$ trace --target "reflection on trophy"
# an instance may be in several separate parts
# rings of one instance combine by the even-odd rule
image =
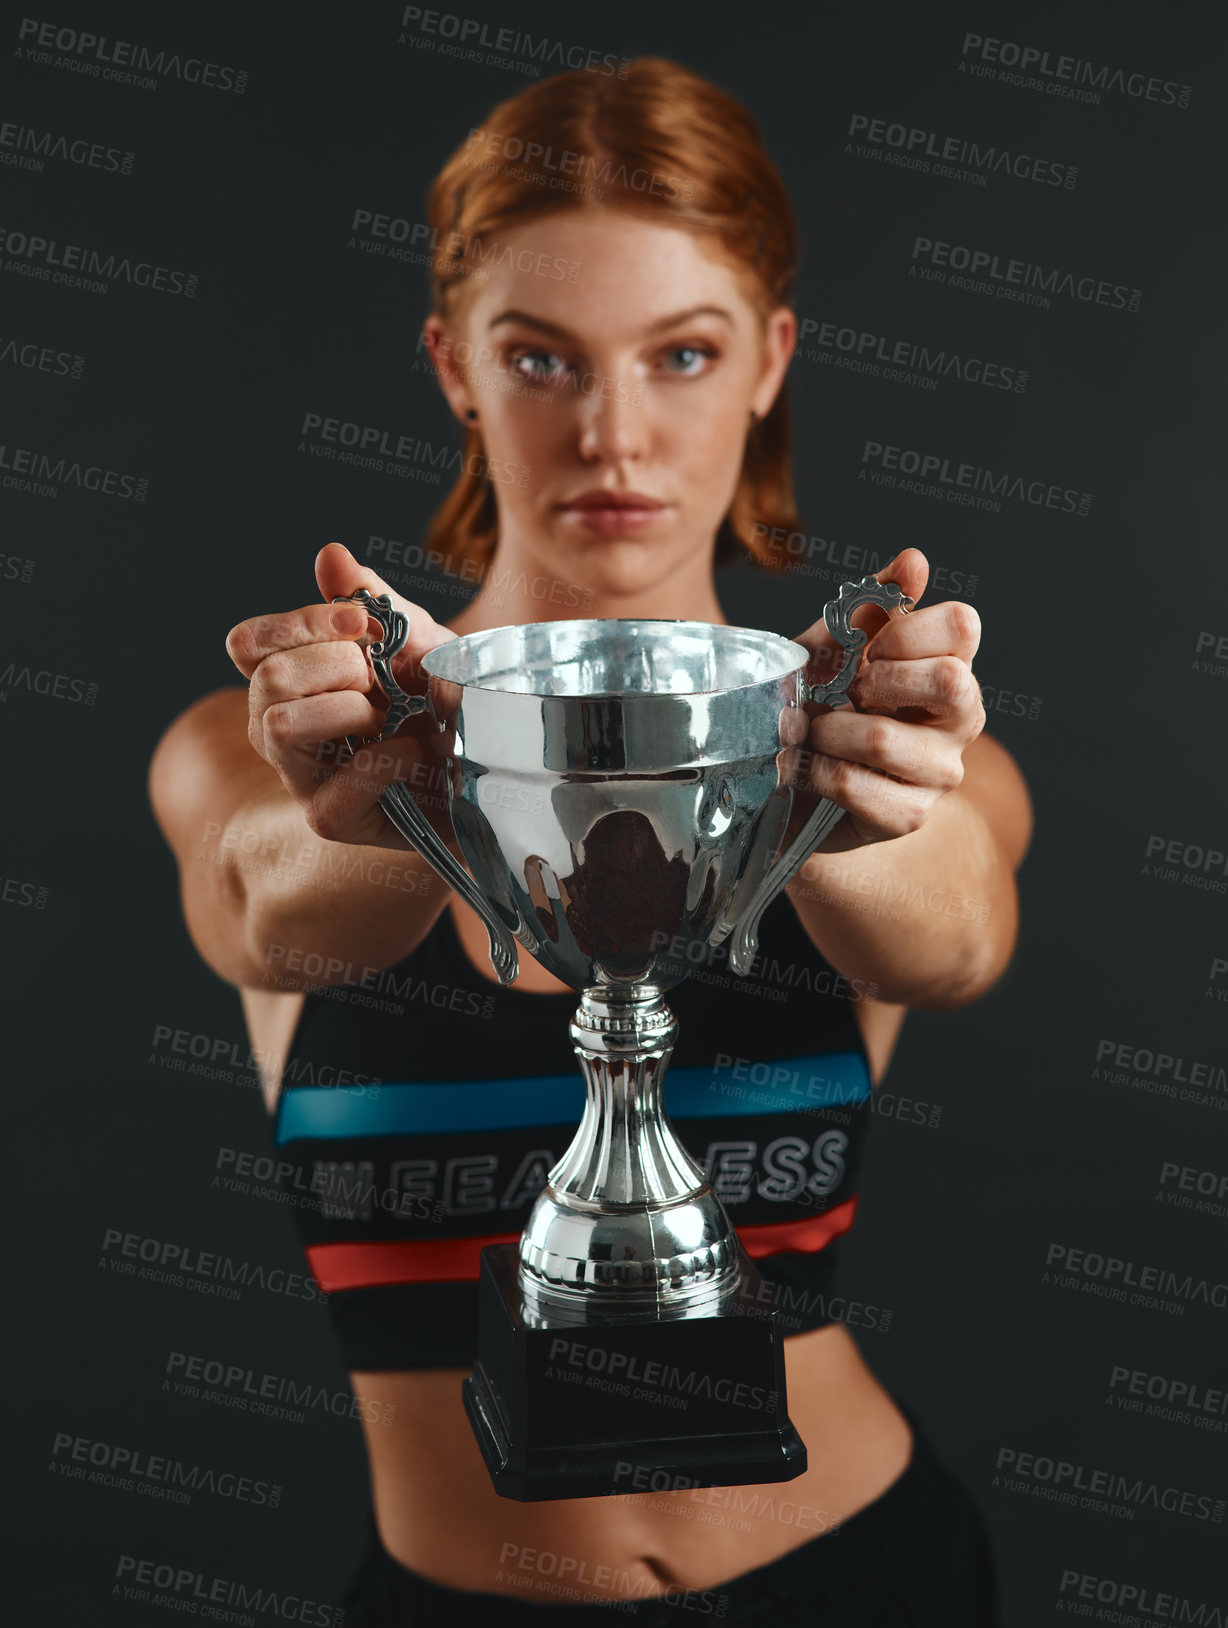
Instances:
[[[462,868],[402,783],[388,787],[380,802],[396,826],[487,925],[492,965],[504,985],[516,978],[518,943],[581,997],[569,1030],[588,1092],[581,1126],[538,1197],[519,1244],[490,1245],[482,1252],[479,1350],[463,1391],[468,1414],[498,1492],[525,1501],[628,1492],[628,1465],[664,1470],[692,1487],[788,1481],[806,1470],[806,1449],[788,1417],[780,1320],[708,1179],[678,1139],[664,1111],[664,1078],[678,1029],[664,996],[707,949],[726,942],[732,971],[751,971],[762,913],[843,815],[835,804],[801,792],[789,763],[805,731],[805,704],[844,705],[868,636],[849,621],[859,605],[911,610],[899,587],[870,578],[844,584],[823,619],[844,652],[843,667],[824,685],[806,682],[806,649],[770,632],[684,621],[611,619],[552,622],[492,629],[442,644],[425,656],[426,694],[407,696],[390,672],[408,627],[386,595],[354,594],[384,630],[369,654],[390,703],[382,740],[423,710],[433,716]],[[669,1374],[701,1370],[713,1380],[682,1409],[669,1407]],[[603,1390],[568,1381],[592,1372],[609,1377]]]

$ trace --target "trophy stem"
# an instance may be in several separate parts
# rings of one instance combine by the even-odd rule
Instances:
[[[677,1021],[660,995],[618,1003],[586,993],[571,1026],[571,1036],[587,1086],[585,1113],[574,1141],[550,1175],[555,1194],[607,1207],[615,1205],[645,1206],[680,1202],[698,1195],[704,1185],[704,1174],[677,1138],[664,1113],[663,1079],[677,1037]]]
[[[524,1290],[545,1301],[606,1293],[622,1304],[632,1301],[681,1306],[710,1301],[715,1293],[737,1287],[739,1246],[734,1230],[700,1167],[684,1148],[664,1113],[663,1080],[677,1035],[677,1022],[658,990],[648,984],[623,992],[585,990],[569,1032],[586,1081],[586,1108],[574,1140],[552,1171],[533,1209],[520,1244],[520,1273]]]

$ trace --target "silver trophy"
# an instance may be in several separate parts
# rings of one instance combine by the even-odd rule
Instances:
[[[492,966],[503,985],[515,980],[518,943],[581,997],[569,1031],[586,1084],[586,1108],[573,1142],[549,1174],[518,1243],[483,1250],[479,1350],[464,1389],[466,1407],[498,1491],[520,1500],[612,1494],[629,1462],[675,1471],[693,1486],[788,1480],[806,1469],[805,1448],[787,1416],[780,1327],[724,1208],[664,1113],[663,1080],[678,1028],[664,996],[709,949],[728,941],[728,964],[737,975],[752,970],[761,915],[844,812],[826,799],[805,814],[789,756],[806,729],[796,714],[810,702],[844,705],[868,635],[850,624],[860,605],[907,613],[913,605],[895,583],[845,582],[822,616],[844,653],[842,667],[827,683],[808,683],[805,647],[766,631],[677,620],[564,620],[491,629],[441,644],[423,658],[426,694],[407,695],[390,671],[409,629],[386,595],[354,594],[383,631],[368,653],[390,705],[380,740],[388,740],[412,714],[430,713],[453,828],[467,871],[430,824],[404,781],[388,787],[379,801],[395,826],[486,924]],[[721,1363],[774,1399],[759,1415],[714,1403],[663,1423],[627,1396],[576,1392],[551,1379],[560,1340],[619,1357]]]

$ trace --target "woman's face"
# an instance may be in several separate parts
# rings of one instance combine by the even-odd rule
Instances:
[[[473,407],[498,504],[500,552],[526,553],[557,578],[611,594],[641,592],[689,567],[707,569],[717,529],[736,492],[752,407],[762,417],[775,398],[796,341],[796,318],[782,306],[763,324],[742,291],[734,265],[719,257],[719,243],[624,212],[582,208],[530,221],[499,234],[448,330],[432,315],[426,331],[443,387],[459,419]]]

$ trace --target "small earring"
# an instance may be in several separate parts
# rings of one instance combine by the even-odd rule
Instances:
[[[749,419],[752,423],[758,420],[758,416],[757,411],[753,408],[751,408],[749,414]]]
[[[466,410],[466,417],[469,421],[473,421],[477,420],[478,416],[477,410],[471,407]]]

